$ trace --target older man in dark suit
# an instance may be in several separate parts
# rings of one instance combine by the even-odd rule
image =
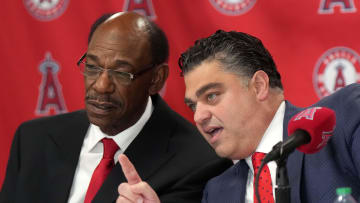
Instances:
[[[159,195],[162,202],[200,202],[204,185],[208,179],[220,173],[230,165],[227,161],[219,159],[208,144],[199,135],[195,127],[169,108],[158,94],[168,77],[168,44],[165,35],[155,24],[139,14],[130,12],[113,14],[96,23],[94,31],[91,35],[88,49],[78,63],[81,71],[84,75],[86,94],[86,110],[24,122],[16,132],[11,150],[5,179],[0,196],[0,203],[18,202],[45,203],[115,202],[117,195],[117,188],[119,184],[126,181],[120,165],[116,162],[119,154],[126,154],[138,170],[140,177],[151,185]]]

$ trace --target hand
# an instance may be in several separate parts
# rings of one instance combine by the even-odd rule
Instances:
[[[118,188],[119,197],[115,203],[161,203],[155,191],[146,182],[142,181],[135,168],[128,158],[122,153],[119,157],[119,162],[122,168],[124,174],[128,182],[126,183],[121,183]]]

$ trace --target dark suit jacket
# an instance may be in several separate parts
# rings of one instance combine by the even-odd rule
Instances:
[[[135,166],[141,178],[153,187],[163,202],[200,202],[203,189],[208,179],[222,172],[231,165],[230,160],[220,160],[214,152],[197,131],[195,127],[169,108],[160,96],[156,95],[152,97],[155,108],[151,117],[134,141],[130,144],[125,153]],[[38,119],[23,123],[16,132],[11,149],[5,180],[0,195],[0,203],[16,202],[23,203],[63,203],[67,202],[84,137],[90,125],[84,110],[71,113]],[[100,189],[93,202],[100,203],[114,202],[118,196],[117,188],[120,183],[126,181],[118,162]]]
[[[336,128],[333,135],[326,146],[320,152],[313,154],[305,154],[296,150],[288,157],[287,165],[288,173],[291,189],[291,203],[326,203],[333,202],[336,197],[336,188],[347,186],[352,188],[352,195],[358,200],[360,197],[360,84],[354,84],[343,88],[330,96],[329,96],[312,106],[323,106],[335,110],[336,114]],[[240,160],[237,164],[230,168],[221,175],[210,180],[207,185],[204,194],[202,202],[215,203],[241,203],[245,201],[245,197],[247,177],[249,168],[244,159]],[[287,125],[291,117],[302,110],[286,102],[286,108],[283,126],[283,136],[285,141],[288,137],[287,130]]]

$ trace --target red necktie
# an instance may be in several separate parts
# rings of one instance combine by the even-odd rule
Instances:
[[[270,173],[269,169],[267,165],[265,165],[262,170],[260,174],[259,181],[258,185],[260,198],[262,203],[274,203],[273,193],[272,186],[272,182]],[[254,170],[254,182],[257,173],[261,164],[262,159],[264,158],[266,154],[265,153],[255,152],[252,156],[252,162]],[[258,203],[258,202],[255,195],[255,183],[254,185],[254,203]]]
[[[110,172],[114,166],[114,156],[116,152],[119,148],[117,144],[115,143],[113,139],[103,138],[101,141],[103,142],[104,150],[103,157],[99,164],[94,171],[91,180],[86,194],[84,203],[90,203],[100,188],[107,176]]]

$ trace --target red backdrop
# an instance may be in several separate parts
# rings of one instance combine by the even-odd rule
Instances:
[[[149,16],[163,28],[170,42],[170,75],[162,95],[171,107],[191,121],[192,115],[183,102],[184,86],[177,63],[178,56],[198,38],[207,36],[219,29],[243,31],[259,37],[271,52],[282,75],[286,99],[299,106],[307,106],[317,101],[323,96],[329,94],[345,85],[359,81],[359,62],[360,44],[359,11],[360,2],[356,0],[317,0],[307,1],[285,0],[280,1],[260,0],[208,0],[186,1],[136,0],[109,0],[105,1],[67,0],[18,0],[16,1],[2,1],[0,8],[0,24],[2,28],[0,34],[2,71],[0,83],[1,100],[0,135],[0,183],[3,182],[12,137],[18,125],[23,121],[42,116],[71,111],[83,108],[84,87],[82,77],[76,67],[76,62],[86,50],[88,33],[92,22],[104,13],[115,12],[126,10],[135,10]]]

